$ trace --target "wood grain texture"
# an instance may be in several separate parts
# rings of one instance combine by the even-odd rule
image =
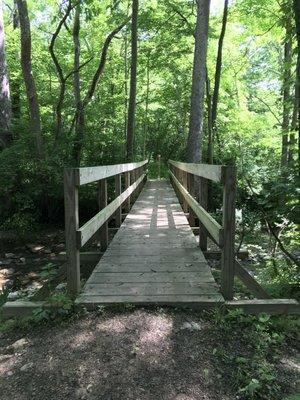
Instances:
[[[223,167],[223,179],[224,183],[223,196],[223,218],[224,240],[222,249],[221,266],[221,291],[226,300],[231,300],[233,297],[233,290],[235,267],[235,213],[236,191],[236,168],[232,166]]]
[[[226,301],[226,307],[232,309],[242,309],[245,313],[254,314],[266,313],[269,314],[300,314],[300,303],[293,299],[259,299],[257,300],[240,300]]]
[[[77,301],[86,304],[108,304],[129,302],[135,304],[175,304],[183,302],[187,304],[204,303],[210,306],[215,302],[220,302],[224,300],[201,251],[198,246],[197,241],[180,206],[173,189],[167,181],[149,181],[146,185],[90,277]]]
[[[102,210],[98,213],[85,224],[81,227],[77,229],[77,243],[79,248],[83,246],[97,231],[116,211],[123,203],[127,198],[129,196],[133,193],[140,183],[143,181],[144,175],[143,175],[119,196],[110,203],[106,208]]]
[[[169,164],[181,170],[197,176],[212,180],[216,182],[221,182],[222,180],[222,165],[199,164],[191,163],[186,163],[169,160]]]
[[[266,291],[252,276],[236,259],[235,261],[235,274],[244,284],[254,295],[257,299],[270,299],[271,297]]]
[[[149,160],[145,160],[140,162],[135,163],[131,163],[112,165],[92,167],[86,167],[73,169],[75,170],[78,176],[78,180],[76,183],[77,185],[81,185],[89,183],[103,179],[120,174],[125,172],[132,171],[147,164]]]
[[[76,296],[80,289],[80,266],[79,249],[77,245],[76,232],[79,226],[78,201],[78,187],[76,184],[76,171],[73,169],[65,169],[64,174],[64,193],[65,215],[65,232],[66,242],[67,264],[67,285],[68,291],[71,296]]]
[[[172,172],[170,172],[173,181],[182,195],[184,196],[189,206],[190,206],[204,226],[218,244],[220,246],[222,246],[223,240],[223,229],[205,209],[200,205],[198,203],[188,192],[181,184]]]
[[[103,179],[98,182],[98,195],[99,209],[100,211],[106,208],[107,204],[107,179]],[[105,222],[104,222],[99,231],[100,242],[101,250],[104,251],[107,249],[108,243],[108,221],[107,221]]]

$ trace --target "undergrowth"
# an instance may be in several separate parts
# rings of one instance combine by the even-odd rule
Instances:
[[[240,399],[251,400],[268,399],[277,400],[282,400],[282,393],[284,389],[278,379],[278,371],[277,367],[283,345],[289,341],[295,341],[299,330],[299,319],[292,316],[283,316],[277,317],[264,314],[257,316],[245,315],[242,310],[238,310],[230,311],[225,314],[221,310],[214,312],[214,333],[217,337],[218,341],[218,346],[213,350],[213,354],[217,362],[226,373],[226,379],[229,379],[231,385],[238,395]]]

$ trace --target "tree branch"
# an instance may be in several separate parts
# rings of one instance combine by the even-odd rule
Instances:
[[[102,50],[98,67],[92,79],[90,86],[86,95],[83,102],[84,107],[86,107],[92,98],[93,96],[99,80],[101,76],[103,73],[106,62],[108,49],[110,44],[112,40],[121,30],[127,23],[131,18],[131,16],[129,16],[125,21],[111,32],[107,37],[104,43]]]

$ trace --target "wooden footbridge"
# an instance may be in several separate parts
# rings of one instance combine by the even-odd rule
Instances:
[[[126,303],[142,305],[158,305],[187,306],[201,308],[211,308],[225,303],[229,307],[241,307],[250,312],[293,312],[300,309],[298,304],[295,300],[271,299],[266,292],[238,262],[235,253],[235,214],[236,174],[235,167],[228,166],[182,163],[169,160],[170,180],[147,181],[147,160],[142,162],[99,167],[70,169],[65,171],[65,186],[66,238],[68,269],[68,292],[76,298],[76,302],[90,308],[101,305]],[[80,228],[78,214],[78,190],[80,186],[97,181],[99,212]],[[80,266],[85,255],[80,249],[99,232],[102,256],[95,254],[99,261],[85,285],[81,288]],[[208,180],[219,183],[223,189],[223,202],[222,206],[223,218],[221,226],[206,210],[206,185]],[[208,235],[220,249],[221,264],[220,285],[216,283],[206,260]],[[252,292],[258,300],[242,301],[232,300],[234,295],[234,280],[235,274]],[[113,177],[115,181],[115,199],[108,204],[107,187],[107,180]],[[108,243],[108,221],[113,218],[118,229],[111,243]],[[194,234],[196,220],[199,227],[199,243]],[[123,209],[128,214],[122,224],[122,213]],[[196,197],[195,188],[200,188],[200,193]]]
[[[64,176],[67,273],[67,290],[77,303],[93,310],[96,306],[129,303],[135,305],[159,305],[196,307],[200,309],[224,306],[228,308],[241,308],[250,313],[300,313],[299,302],[291,299],[272,299],[268,294],[237,260],[235,252],[235,216],[236,174],[235,167],[228,166],[182,163],[169,160],[170,180],[147,181],[147,160],[141,162],[115,165],[66,169]],[[81,227],[79,224],[79,212],[78,199],[80,186],[93,183],[97,183],[99,212]],[[207,211],[206,197],[208,180],[217,182],[223,189],[222,224],[218,223]],[[221,250],[213,253],[221,258],[220,283],[216,283],[206,259],[211,254],[207,249],[208,236]],[[44,305],[26,302],[9,302],[4,307],[5,315],[18,315]],[[234,280],[235,276],[243,282],[256,299],[249,300],[234,300]],[[81,266],[87,261],[95,261],[96,265],[92,273],[82,287]],[[82,250],[88,242],[96,238],[100,240],[101,252],[87,252]],[[110,220],[114,220],[117,232],[109,244],[108,225]],[[108,203],[108,185],[114,180],[114,198]],[[126,217],[122,223],[124,212]]]

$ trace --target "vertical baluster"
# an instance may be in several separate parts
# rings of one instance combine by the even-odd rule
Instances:
[[[69,294],[74,297],[79,293],[80,289],[80,252],[77,243],[76,232],[79,227],[78,198],[78,187],[77,185],[78,179],[77,175],[78,171],[74,169],[65,169],[64,174],[64,192],[65,214],[65,227],[66,243],[67,265],[67,289]]]
[[[121,174],[117,174],[115,177],[115,197],[118,197],[121,193]],[[122,222],[122,205],[120,205],[116,211],[115,214],[115,223],[116,227],[120,227]]]
[[[98,200],[99,210],[100,210],[104,209],[107,205],[107,179],[103,179],[98,181]],[[102,252],[103,251],[105,251],[108,245],[108,222],[106,221],[99,230],[100,244]]]
[[[234,270],[235,260],[235,213],[236,191],[236,168],[233,166],[223,167],[223,181],[224,185],[223,196],[223,218],[224,240],[222,249],[221,266],[221,290],[224,297],[228,300],[233,299]]]

